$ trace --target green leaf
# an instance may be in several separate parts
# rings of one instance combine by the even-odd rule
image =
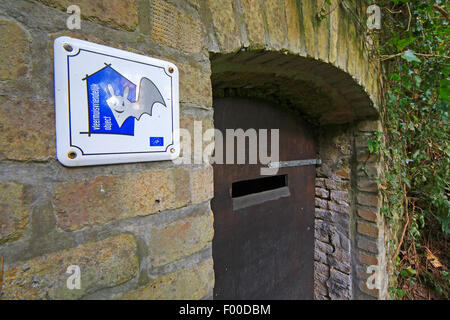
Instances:
[[[422,78],[420,76],[416,75],[415,74],[414,80],[415,78],[416,86],[419,87],[422,81]]]
[[[401,289],[397,289],[397,292],[396,292],[398,296],[399,299],[400,297],[400,299],[404,297],[402,296],[404,296],[406,292],[405,291]]]
[[[450,85],[450,81],[448,80],[444,80],[440,81],[440,97],[444,100],[449,101]]]
[[[421,62],[421,60],[416,56],[414,51],[410,50],[406,50],[402,55],[401,57],[409,62],[413,61],[417,62]]]
[[[396,45],[398,50],[401,51],[403,50],[409,45],[417,39],[414,37],[408,37],[410,38],[401,39],[397,41]]]
[[[415,270],[411,268],[407,268],[406,271],[407,269],[408,274],[412,276],[416,275],[416,270]]]
[[[393,73],[389,75],[389,78],[393,80],[398,81],[401,79],[400,75],[397,73]]]

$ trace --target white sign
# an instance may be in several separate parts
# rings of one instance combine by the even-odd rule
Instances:
[[[54,62],[57,157],[64,166],[78,166],[133,162],[169,160],[178,157],[180,149],[179,126],[179,107],[178,70],[176,66],[169,62],[84,41],[67,37],[58,37],[54,43]]]

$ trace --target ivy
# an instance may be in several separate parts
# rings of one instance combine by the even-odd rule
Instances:
[[[384,198],[386,203],[382,211],[391,230],[395,230],[400,241],[394,248],[392,259],[400,271],[395,274],[402,279],[402,286],[414,286],[417,279],[430,280],[429,275],[422,278],[416,273],[420,265],[421,251],[430,240],[424,230],[430,230],[437,225],[444,238],[450,234],[450,212],[449,199],[450,185],[449,102],[450,81],[449,72],[450,67],[449,48],[449,20],[447,12],[447,1],[399,0],[377,1],[382,8],[383,16],[383,30],[373,35],[378,43],[377,54],[387,71],[385,82],[387,95],[381,110],[384,133],[369,141],[369,151],[382,153],[386,168],[386,172],[382,184]],[[435,289],[448,297],[448,274],[441,273],[439,279],[434,282]],[[391,291],[398,298],[409,295],[403,288],[394,287]],[[414,263],[404,268],[406,258],[413,259]]]

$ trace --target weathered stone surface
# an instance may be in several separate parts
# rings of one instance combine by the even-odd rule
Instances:
[[[360,280],[358,284],[359,289],[366,294],[373,297],[377,298],[381,298],[379,289],[369,289],[365,280]]]
[[[318,300],[323,299],[321,298],[325,296],[328,299],[328,292],[327,281],[329,277],[329,272],[328,270],[328,275],[325,275],[320,273],[315,270],[314,275],[314,289],[315,299]],[[325,265],[321,263],[315,262],[315,264],[319,264],[325,266]]]
[[[335,220],[335,218],[332,211],[328,210],[320,209],[316,208],[315,213],[316,218],[322,219],[322,220],[326,221],[331,222]]]
[[[355,144],[357,148],[363,149],[367,149],[369,145],[369,140],[373,140],[375,139],[373,135],[369,135],[365,134],[363,135],[359,135],[355,137]]]
[[[314,9],[316,5],[314,1],[310,0],[305,0],[307,1],[302,1],[302,14],[303,16],[301,20],[303,23],[304,32],[306,48],[307,54],[312,57],[316,57],[315,36],[316,32],[315,31],[314,21],[316,18]]]
[[[0,184],[0,244],[5,242],[19,239],[24,233],[29,223],[30,206],[26,197],[26,191],[25,186],[13,182],[5,184]]]
[[[348,181],[344,181],[333,179],[325,179],[325,184],[328,189],[333,190],[348,190],[350,185]]]
[[[191,175],[191,183],[192,203],[200,203],[206,201],[210,199],[214,196],[214,192],[213,187],[214,189],[213,174],[213,168],[210,166],[199,168],[200,169],[194,169]]]
[[[330,63],[335,64],[336,64],[338,52],[338,38],[339,34],[338,30],[339,26],[339,10],[332,10],[329,15],[329,59],[328,59]],[[337,8],[339,4],[339,0],[331,0],[331,7],[333,8]]]
[[[358,248],[359,248],[372,253],[377,254],[381,252],[382,242],[377,239],[371,239],[358,235],[357,238],[357,244]]]
[[[325,188],[325,178],[316,178],[315,181],[315,185],[316,187]]]
[[[350,252],[337,248],[336,248],[332,255],[328,255],[328,265],[333,268],[347,274],[350,274],[351,270],[350,261],[351,263],[351,257]]]
[[[317,30],[317,42],[318,58],[323,61],[328,62],[329,50],[329,29],[328,24],[329,26],[330,20],[329,15],[327,15],[320,21],[318,21]],[[316,12],[319,12],[320,8],[324,8],[327,12],[331,12],[332,8],[324,2],[325,3],[321,3],[316,1]]]
[[[356,42],[357,44],[356,34],[355,23],[350,21],[348,21],[348,29],[347,33],[348,37],[347,48],[348,52],[347,69],[349,73],[355,75],[357,74],[356,70],[357,56],[358,56],[357,47]]]
[[[320,300],[322,296],[327,296],[328,294],[328,290],[325,284],[320,281],[316,280],[314,282],[314,288],[315,300]]]
[[[199,69],[186,64],[177,64],[179,69],[180,93],[180,102],[185,102],[190,103],[197,104],[201,106],[210,107],[212,106],[212,89],[210,75],[203,72]]]
[[[380,209],[372,208],[363,208],[361,207],[357,209],[357,212],[360,217],[368,221],[372,222],[376,222],[380,219],[379,210]]]
[[[201,51],[203,46],[203,28],[200,22],[181,11],[171,4],[161,0],[152,0],[151,5],[151,16],[152,26],[151,39],[165,45],[179,50],[193,53],[197,53]]]
[[[381,207],[381,198],[380,196],[376,194],[371,194],[359,192],[357,196],[357,200],[358,204],[368,206],[377,207]]]
[[[315,199],[315,207],[323,209],[328,209],[328,201],[317,197]]]
[[[331,199],[335,201],[339,204],[348,204],[350,200],[349,199],[349,195],[347,191],[338,191],[332,190],[331,193]]]
[[[334,300],[344,300],[351,299],[351,279],[350,275],[341,272],[331,267],[330,272],[330,277],[327,283],[330,298]]]
[[[64,230],[69,231],[78,229],[88,226],[105,223],[114,220],[118,220],[136,216],[142,216],[164,210],[177,208],[189,204],[191,195],[189,188],[189,173],[183,169],[166,169],[119,176],[100,176],[84,182],[67,182],[56,185],[53,197],[53,203],[58,220],[57,225]]]
[[[168,274],[161,277],[147,286],[141,288],[124,296],[122,299],[129,300],[139,299],[140,300],[196,300],[202,298],[213,288],[214,280],[213,261],[210,259],[191,268],[179,270],[173,273]]]
[[[375,238],[377,238],[380,236],[381,230],[379,226],[378,225],[362,222],[361,221],[357,223],[357,230],[360,234]]]
[[[106,239],[102,241],[90,243],[74,248],[52,253],[26,261],[17,262],[10,265],[6,263],[3,281],[3,294],[2,298],[9,299],[76,299],[100,289],[119,285],[133,278],[138,273],[139,263],[136,254],[137,247],[134,238],[129,235],[122,235]],[[66,274],[67,268],[72,265],[80,266],[81,276],[81,289],[68,290],[67,285],[67,280],[71,274]]]
[[[69,0],[38,0],[39,2],[59,9],[65,12],[70,5],[76,5],[80,6],[81,16],[89,20],[98,20],[110,26],[127,30],[135,30],[138,23],[138,9],[137,4],[138,0],[75,0],[77,1]]]
[[[374,266],[378,265],[378,258],[374,256],[366,254],[366,253],[361,252],[359,255],[359,262],[361,262],[363,264],[370,266]]]
[[[289,44],[289,49],[295,52],[304,53],[304,48],[302,48],[300,29],[300,20],[297,2],[296,0],[285,0],[285,9],[287,28],[287,36]]]
[[[328,263],[327,254],[321,251],[315,250],[314,253],[314,261],[320,262],[321,263],[326,264]]]
[[[212,241],[213,235],[213,216],[212,211],[208,210],[205,212],[199,209],[194,216],[190,216],[184,219],[175,221],[167,225],[157,226],[152,227],[149,231],[148,240],[148,244],[150,252],[150,265],[153,267],[164,265],[194,253],[205,247],[208,243]]]
[[[352,44],[349,42],[348,29],[348,25],[350,22],[346,20],[345,14],[345,10],[340,6],[337,7],[339,17],[338,28],[337,54],[336,65],[342,70],[347,70],[347,66],[348,54],[349,49],[348,46]]]
[[[379,163],[371,162],[373,163],[365,163],[365,159],[367,159],[368,158],[364,158],[358,165],[357,169],[357,173],[358,177],[367,177],[374,180],[380,177],[382,171],[380,166]]]
[[[282,1],[274,0],[266,0],[264,2],[266,11],[266,15],[268,27],[270,42],[271,46],[276,49],[280,49],[285,47],[285,41],[287,32],[286,23],[286,17],[284,8],[284,4]]]
[[[359,177],[357,182],[357,186],[360,191],[371,192],[378,192],[378,184],[376,180],[374,179],[370,179],[366,177]]]
[[[349,133],[345,131],[332,128],[321,132],[321,140],[325,144],[320,148],[326,152],[322,157],[322,161],[331,160],[334,162],[339,160],[343,158],[343,156],[351,156],[352,150],[350,140],[351,142]],[[339,108],[329,115],[336,117],[336,112],[339,112]],[[329,69],[325,69],[327,74],[332,71]],[[348,168],[348,164],[344,166]],[[339,169],[337,166],[335,169]],[[329,176],[330,178],[333,176]]]
[[[368,120],[366,121],[362,121],[358,124],[358,128],[360,131],[367,132],[371,132],[380,131],[381,133],[382,129],[381,122],[379,121]]]
[[[202,0],[187,0],[187,2],[188,2],[193,6],[197,8],[200,6],[200,1]]]
[[[328,201],[328,206],[330,210],[341,213],[346,214],[348,214],[350,211],[350,207],[348,204],[344,203],[339,204],[334,202],[335,201]]]
[[[342,224],[345,229],[345,231],[340,231],[336,230],[331,233],[331,242],[333,246],[337,249],[341,249],[349,253],[350,251],[349,227],[348,222],[348,220],[346,224],[345,224],[341,222],[340,224],[341,226]]]
[[[55,145],[54,120],[54,107],[48,103],[37,100],[21,99],[16,99],[0,97],[0,129],[2,133],[0,137],[0,159],[17,160],[45,160],[54,157],[56,152]]]
[[[236,23],[234,15],[233,4],[234,1],[228,0],[208,0],[210,10],[214,26],[216,36],[221,47],[223,51],[227,52],[232,51],[238,48],[241,44],[239,28]]]
[[[329,266],[324,263],[315,260],[314,265],[314,282],[315,286],[320,284],[320,294],[323,295],[327,295],[328,293],[328,288],[326,283],[330,276]]]
[[[329,199],[330,193],[330,191],[326,189],[322,188],[317,188],[316,186],[315,191],[316,196],[320,197],[324,199]]]
[[[315,262],[314,265],[314,273],[317,274],[324,276],[322,277],[328,278],[330,274],[330,271],[329,266],[328,266],[325,264],[317,262]]]
[[[356,269],[356,274],[359,279],[363,280],[367,280],[371,274],[367,272],[368,266],[366,265],[358,265]]]
[[[246,27],[247,27],[248,37],[252,46],[258,47],[258,46],[264,46],[265,40],[265,33],[263,17],[263,1],[246,0],[242,0],[241,3],[243,10],[243,14]]]
[[[28,35],[15,21],[0,18],[0,28],[2,31],[0,35],[0,80],[14,80],[21,76],[23,76],[27,73],[30,56],[30,44]]]
[[[329,223],[326,222],[321,220],[316,219],[315,224],[315,239],[318,240],[325,242],[328,242],[329,240],[330,228]]]
[[[357,161],[361,163],[378,163],[379,161],[379,155],[375,153],[370,153],[368,149],[368,147],[366,147],[357,150]]]
[[[327,296],[321,295],[317,292],[315,292],[315,300],[332,300]]]
[[[339,178],[348,180],[350,177],[350,169],[348,168],[344,168],[340,169],[340,170],[336,172],[336,176],[340,177]]]
[[[330,244],[320,241],[315,241],[315,250],[318,251],[326,253],[326,254],[331,253],[335,250],[334,249]]]

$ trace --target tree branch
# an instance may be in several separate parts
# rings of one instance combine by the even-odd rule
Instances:
[[[450,59],[450,56],[433,54],[419,53],[415,52],[414,54],[418,56],[427,57],[436,57],[441,58]],[[398,52],[400,53],[389,55],[381,55],[379,60],[382,61],[388,60],[399,56],[405,53],[403,52]]]
[[[440,13],[446,18],[448,22],[450,22],[450,18],[448,14],[444,8],[443,10],[442,6],[441,8],[436,2],[433,6],[434,9]]]

